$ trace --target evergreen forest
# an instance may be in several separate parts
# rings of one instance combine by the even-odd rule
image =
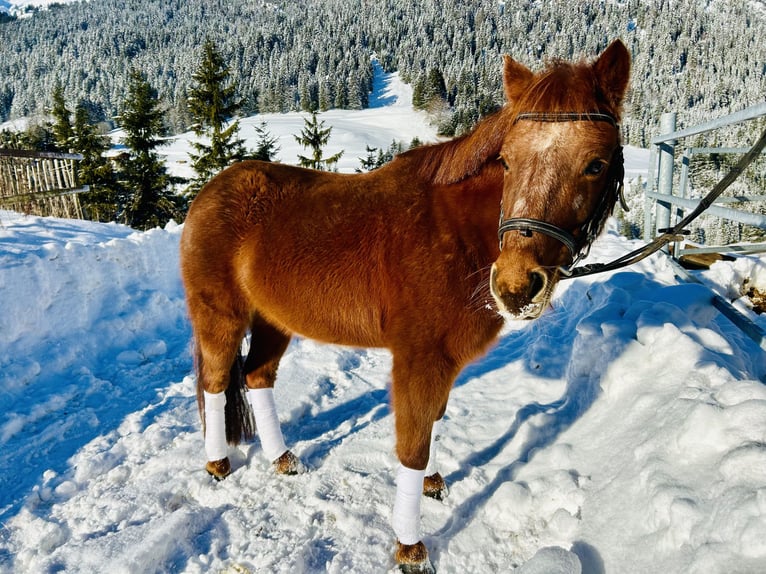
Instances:
[[[687,125],[761,102],[766,92],[766,8],[764,0],[473,0],[469,2],[389,0],[96,0],[52,7],[29,18],[4,18],[0,23],[0,121],[43,113],[52,107],[55,87],[61,85],[65,101],[88,106],[90,115],[112,123],[128,90],[131,69],[141,70],[165,106],[165,119],[172,132],[188,129],[193,123],[187,104],[202,45],[209,38],[225,56],[241,104],[240,114],[295,110],[320,111],[332,108],[366,108],[372,80],[371,57],[376,57],[386,71],[397,71],[414,86],[414,105],[434,112],[442,134],[460,134],[501,104],[501,55],[507,53],[536,69],[549,59],[591,57],[618,36],[630,47],[634,58],[633,82],[623,127],[626,143],[646,147],[664,111],[680,111],[680,123]]]

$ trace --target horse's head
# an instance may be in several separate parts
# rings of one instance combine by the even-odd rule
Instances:
[[[622,151],[618,126],[620,107],[628,84],[630,60],[627,50],[620,41],[615,41],[591,64],[557,62],[537,75],[509,57],[505,58],[504,85],[507,103],[502,113],[507,117],[509,126],[498,157],[505,169],[499,229],[500,254],[492,267],[490,288],[500,310],[519,318],[536,318],[547,308],[554,288],[564,270],[585,253],[613,209],[622,179]]]

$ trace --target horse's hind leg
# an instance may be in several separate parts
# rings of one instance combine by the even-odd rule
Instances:
[[[207,461],[206,470],[217,479],[222,479],[232,471],[227,454],[227,443],[237,444],[243,435],[247,438],[252,437],[252,423],[239,385],[240,371],[239,349],[247,323],[232,313],[227,313],[190,297],[190,315],[194,328],[198,379],[197,388],[198,401],[203,422]]]
[[[257,315],[251,323],[251,344],[244,368],[248,390],[247,395],[255,420],[256,427],[263,451],[268,460],[272,462],[276,471],[281,474],[297,474],[303,470],[302,464],[285,445],[276,409],[273,390],[280,360],[288,345],[290,336],[271,325]]]

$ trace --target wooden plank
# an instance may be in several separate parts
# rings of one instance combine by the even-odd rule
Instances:
[[[59,159],[55,159],[52,161],[52,165],[54,173],[56,185],[59,188],[67,188],[61,178],[60,161]]]
[[[25,150],[0,149],[0,157],[25,158],[57,159],[83,160],[82,154],[76,153],[46,152]]]
[[[82,186],[82,187],[64,190],[41,191],[37,192],[27,193],[10,196],[0,196],[0,206],[6,206],[18,203],[22,203],[39,200],[51,197],[82,193],[90,191],[89,186]]]

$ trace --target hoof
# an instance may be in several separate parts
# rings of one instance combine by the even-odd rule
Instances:
[[[231,472],[231,465],[228,458],[215,461],[208,461],[206,465],[206,470],[215,480],[220,481],[227,477]]]
[[[445,482],[441,475],[437,472],[432,475],[424,477],[424,481],[423,494],[428,497],[441,501],[447,497],[449,491]]]
[[[303,473],[306,469],[299,459],[290,451],[288,450],[272,463],[275,470],[278,474],[287,475],[295,475]]]
[[[395,554],[395,558],[400,572],[404,574],[435,574],[435,570],[428,556],[428,552],[422,541],[412,545],[406,545],[397,541],[397,546]]]

